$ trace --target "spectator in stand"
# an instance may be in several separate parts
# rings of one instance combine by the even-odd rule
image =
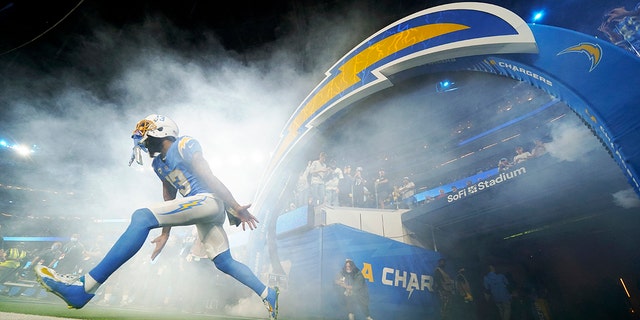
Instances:
[[[312,201],[313,206],[320,205],[324,203],[325,193],[325,177],[329,169],[327,168],[326,161],[326,152],[320,152],[318,159],[312,162],[309,169],[309,173],[311,176],[310,189]]]
[[[438,199],[442,199],[446,197],[447,195],[445,190],[443,189],[439,189],[439,193],[438,196],[435,197],[436,201]]]
[[[392,187],[388,179],[385,174],[385,169],[379,169],[378,173],[378,177],[375,181],[375,189],[376,195],[375,193],[377,208],[381,209],[385,209],[385,203],[390,196],[392,191]]]
[[[68,242],[63,246],[62,250],[62,254],[56,267],[56,271],[66,274],[75,274],[79,272],[82,272],[82,268],[85,257],[85,252],[86,250],[84,245],[79,239],[79,234],[75,233],[71,235],[71,236]]]
[[[6,249],[2,253],[2,261],[0,261],[0,284],[1,284],[8,280],[12,280],[19,276],[19,268],[24,266],[28,253],[25,249],[25,245],[24,242],[15,243],[11,248],[8,244]]]
[[[56,263],[62,254],[62,249],[63,245],[60,241],[55,241],[50,247],[45,249],[41,252],[36,255],[31,261],[30,265],[42,264],[43,265],[54,268]]]
[[[295,193],[295,203],[297,207],[308,206],[310,201],[309,193],[308,170],[306,170],[299,175],[297,182]]]
[[[325,177],[326,181],[325,186],[326,193],[325,194],[325,203],[330,206],[339,206],[339,188],[340,182],[344,177],[342,170],[337,166],[335,158],[328,162],[329,163],[327,176]]]
[[[2,262],[4,258],[3,257],[5,253],[5,249],[4,236],[3,238],[1,229],[2,225],[0,225],[0,262]]]
[[[104,234],[99,234],[96,238],[94,242],[87,245],[85,245],[84,257],[83,262],[80,269],[84,270],[93,268],[102,258],[108,251],[110,247],[105,238]]]
[[[0,230],[0,263],[2,263],[6,261],[7,260],[6,258],[7,254],[5,250],[5,245],[1,230]],[[0,229],[1,229],[1,225],[0,224]]]
[[[547,152],[546,148],[544,144],[541,140],[537,139],[535,140],[534,141],[534,147],[531,152],[532,157],[539,157],[543,155]]]
[[[415,183],[408,178],[410,177],[404,177],[402,185],[397,189],[401,196],[403,208],[413,208],[415,204],[415,198],[413,197],[415,194]]]
[[[352,196],[352,189],[354,181],[351,171],[351,165],[345,165],[343,171],[343,178],[339,182],[338,191],[339,205],[347,207],[353,207]]]
[[[352,190],[353,202],[353,207],[365,207],[365,202],[368,191],[365,185],[367,181],[363,178],[362,171],[363,171],[362,167],[357,167],[354,176],[354,182]]]
[[[425,203],[430,203],[436,200],[435,199],[435,198],[431,196],[426,196],[425,199]]]
[[[522,146],[518,146],[517,148],[516,146],[516,154],[513,159],[513,165],[517,165],[531,158],[532,156],[530,152],[524,150]]]
[[[499,172],[508,171],[512,166],[512,165],[508,160],[507,158],[501,158],[499,161],[498,166]]]

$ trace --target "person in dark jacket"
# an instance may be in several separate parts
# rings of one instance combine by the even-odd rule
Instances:
[[[346,300],[346,304],[349,320],[354,320],[356,309],[359,307],[366,317],[367,320],[372,320],[369,310],[369,295],[368,288],[363,275],[360,270],[351,259],[346,259],[343,267],[336,277],[335,283],[344,289],[343,294]]]

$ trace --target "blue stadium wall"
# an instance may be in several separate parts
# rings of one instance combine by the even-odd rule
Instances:
[[[334,224],[288,235],[278,240],[278,251],[281,256],[285,256],[291,266],[286,293],[281,296],[282,316],[293,319],[302,315],[306,318],[329,319],[346,319],[343,292],[334,284],[334,280],[347,258],[352,259],[365,275],[370,293],[370,310],[374,319],[439,319],[439,303],[432,289],[432,275],[440,257],[439,253],[413,246],[338,224]]]

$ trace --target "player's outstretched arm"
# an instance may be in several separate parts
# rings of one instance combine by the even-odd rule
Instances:
[[[236,215],[236,217],[240,219],[242,226],[243,230],[246,230],[246,226],[247,226],[252,230],[256,228],[257,228],[257,223],[259,222],[248,210],[248,209],[251,205],[250,203],[249,205],[239,206],[238,209],[235,209]]]

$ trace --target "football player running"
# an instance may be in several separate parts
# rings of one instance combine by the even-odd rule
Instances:
[[[279,288],[271,288],[262,283],[248,267],[231,257],[228,239],[223,227],[226,212],[230,223],[238,226],[242,224],[243,230],[256,228],[258,221],[248,210],[251,205],[239,205],[228,189],[212,172],[204,157],[200,144],[192,137],[180,136],[176,123],[167,116],[152,114],[137,123],[133,133],[134,149],[130,164],[134,161],[142,165],[141,153],[146,151],[152,159],[152,167],[162,182],[164,202],[134,211],[129,226],[102,260],[91,270],[78,278],[56,273],[53,269],[40,265],[35,267],[37,279],[44,287],[64,300],[70,308],[79,309],[86,305],[94,296],[97,290],[114,272],[139,251],[151,230],[162,227],[162,233],[152,241],[156,246],[150,258],[155,259],[166,244],[172,226],[196,225],[200,240],[206,249],[207,255],[218,269],[234,278],[254,291],[263,301],[268,310],[270,319],[277,319]],[[183,197],[176,199],[178,191]]]

